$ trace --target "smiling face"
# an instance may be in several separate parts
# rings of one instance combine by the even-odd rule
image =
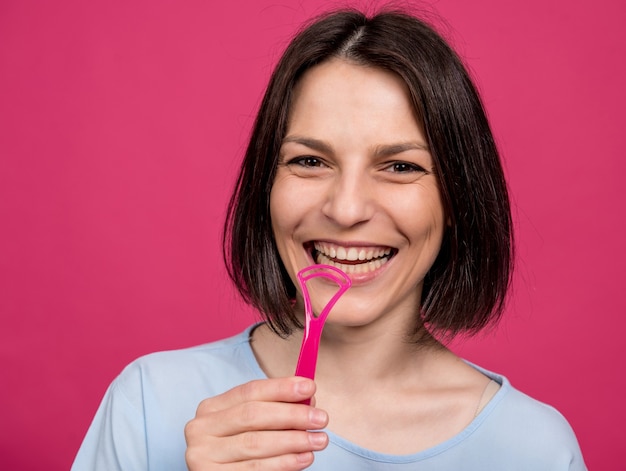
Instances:
[[[346,272],[354,284],[333,309],[327,322],[349,326],[362,326],[384,319],[397,319],[404,324],[417,320],[424,277],[436,259],[441,243],[445,220],[432,158],[410,101],[407,88],[400,78],[393,73],[333,58],[305,72],[296,88],[291,106],[287,132],[282,144],[278,166],[270,197],[270,210],[274,235],[281,259],[294,284],[299,270],[315,263],[334,265]],[[317,280],[311,289],[314,309],[317,313],[337,288],[332,284]]]

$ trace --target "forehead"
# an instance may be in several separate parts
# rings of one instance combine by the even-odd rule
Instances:
[[[402,134],[402,138],[421,136],[420,128],[407,86],[397,74],[380,68],[362,65],[342,59],[333,58],[309,69],[302,77],[295,88],[289,112],[288,130],[287,134],[305,132],[310,133],[340,131],[345,132],[349,130],[375,134],[390,133],[392,138],[394,134]]]

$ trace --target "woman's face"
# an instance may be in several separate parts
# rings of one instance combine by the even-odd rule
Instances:
[[[334,265],[346,272],[354,284],[333,309],[327,322],[349,326],[360,326],[391,318],[415,321],[420,301],[423,279],[437,256],[441,243],[445,220],[432,158],[410,102],[406,85],[394,74],[377,68],[361,66],[339,59],[332,59],[312,68],[303,76],[295,90],[286,136],[282,144],[278,166],[270,197],[270,208],[274,235],[280,256],[294,284],[299,270],[316,263]],[[317,313],[337,289],[333,283],[317,279],[309,282],[314,309]]]

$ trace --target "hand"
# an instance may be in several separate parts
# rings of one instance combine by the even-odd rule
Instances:
[[[311,398],[315,392],[315,383],[309,379],[298,377],[290,377],[253,381],[234,388],[221,395],[201,401],[195,417],[184,427],[187,445],[186,460],[189,471],[230,470],[302,470],[313,463],[313,451],[323,450],[328,445],[328,436],[323,432],[310,432],[325,427],[329,421],[326,412],[300,402]]]

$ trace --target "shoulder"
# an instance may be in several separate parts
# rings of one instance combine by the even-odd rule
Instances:
[[[250,328],[238,335],[227,339],[190,348],[149,354],[130,363],[111,384],[99,408],[77,456],[73,469],[109,470],[118,469],[147,469],[147,463],[155,463],[154,469],[181,469],[184,464],[185,441],[182,431],[186,423],[194,416],[198,404],[203,400],[256,377],[260,368],[256,362],[249,343]]]
[[[507,377],[482,368],[470,363],[470,365],[489,377],[500,385],[500,389],[480,415],[503,420],[513,420],[516,428],[523,430],[531,430],[539,426],[543,428],[548,427],[553,431],[570,431],[571,427],[563,415],[554,407],[531,397],[513,386]]]
[[[205,398],[225,391],[236,385],[261,377],[262,373],[254,357],[249,341],[250,327],[240,334],[218,341],[183,349],[157,352],[140,357],[129,364],[114,381],[111,388],[133,401],[177,397],[181,399],[192,399]]]
[[[501,405],[494,413],[504,419],[514,420],[514,422],[521,431],[532,432],[536,433],[542,431],[547,435],[555,438],[562,437],[568,438],[573,434],[571,426],[563,415],[554,407],[531,397],[512,386],[505,377],[503,380]]]
[[[535,399],[513,387],[506,378],[487,371],[486,373],[501,384],[501,388],[478,418],[479,426],[476,431],[479,436],[488,437],[490,446],[497,453],[499,449],[505,451],[510,459],[512,453],[517,455],[516,459],[535,467],[530,469],[544,469],[543,465],[549,463],[554,467],[546,469],[585,470],[577,438],[567,419],[554,407]]]

